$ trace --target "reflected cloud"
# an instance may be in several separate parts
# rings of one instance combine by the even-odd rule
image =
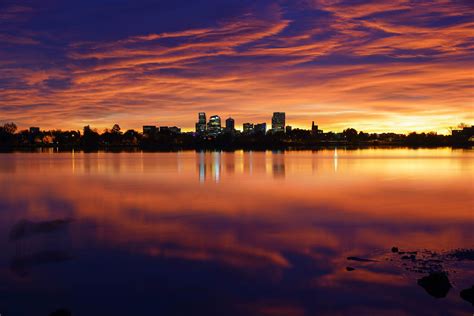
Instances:
[[[160,293],[191,288],[193,298],[197,289],[205,283],[213,297],[225,287],[227,297],[250,315],[263,311],[270,315],[276,311],[268,306],[280,306],[282,310],[297,314],[303,311],[310,314],[325,302],[334,310],[334,302],[344,302],[353,308],[353,301],[364,302],[370,310],[378,310],[374,300],[388,302],[406,310],[417,307],[410,302],[400,303],[398,293],[407,291],[422,300],[428,296],[416,286],[416,279],[401,273],[402,255],[390,253],[392,245],[405,249],[432,249],[436,251],[455,247],[468,248],[472,229],[472,187],[470,181],[472,153],[447,150],[345,150],[337,149],[338,170],[334,172],[335,150],[288,152],[201,152],[112,154],[108,153],[76,153],[1,155],[0,166],[10,159],[13,172],[0,172],[1,210],[7,215],[0,218],[0,229],[7,232],[13,227],[11,235],[15,242],[4,240],[7,258],[11,260],[11,270],[15,275],[25,276],[38,266],[45,265],[36,275],[53,279],[57,270],[48,267],[50,263],[70,261],[72,253],[80,253],[83,260],[70,267],[62,266],[67,272],[88,267],[99,283],[122,284],[116,288],[122,290],[138,280],[155,280],[163,278],[164,282],[146,282],[146,293]],[[463,309],[448,296],[443,309]],[[463,288],[468,288],[467,279],[455,281]],[[66,236],[56,236],[64,227],[68,227]],[[374,261],[346,260],[350,257],[364,258]],[[462,258],[471,252],[454,252]],[[248,287],[257,293],[247,297]],[[74,225],[68,224],[66,218],[74,218]],[[356,270],[349,272],[345,269],[349,264]],[[82,278],[84,274],[72,275],[71,278]],[[469,259],[455,264],[469,264]],[[382,286],[387,296],[380,296]],[[95,262],[100,268],[92,272]],[[258,293],[263,301],[254,299]],[[400,259],[396,262],[388,253]],[[436,175],[428,170],[439,170]]]
[[[10,232],[9,237],[10,241],[15,241],[33,236],[39,234],[44,234],[53,233],[60,230],[64,229],[72,220],[68,219],[61,219],[49,221],[44,221],[35,223],[27,220],[23,219],[13,226]]]
[[[30,269],[41,265],[55,263],[59,263],[73,259],[67,252],[62,251],[50,250],[52,251],[43,251],[35,253],[30,255],[20,256],[14,257],[11,262],[11,269],[17,276],[24,277],[28,276]]]
[[[28,181],[17,186],[14,177],[11,187],[3,190],[4,203],[15,201],[18,196],[29,196],[28,215],[41,218],[50,212],[39,206],[44,205],[44,199],[56,199],[40,188],[52,186],[58,197],[75,205],[74,218],[88,218],[111,226],[108,234],[100,236],[111,242],[127,243],[133,240],[139,241],[151,238],[156,241],[151,251],[146,243],[142,246],[145,253],[161,253],[162,244],[171,244],[184,250],[202,249],[196,252],[204,258],[214,258],[220,252],[236,258],[252,258],[244,253],[269,252],[276,262],[286,262],[284,252],[288,250],[308,254],[308,250],[317,246],[335,249],[344,239],[356,234],[372,247],[388,247],[394,239],[401,243],[400,230],[407,243],[428,241],[433,232],[422,229],[420,222],[434,226],[441,247],[454,243],[462,243],[464,230],[455,231],[438,227],[440,221],[453,224],[471,220],[472,213],[464,201],[471,199],[470,194],[464,190],[466,183],[455,177],[456,172],[444,176],[441,172],[420,190],[417,183],[426,177],[425,171],[429,163],[453,170],[461,161],[437,158],[424,161],[417,171],[412,158],[381,159],[365,155],[363,159],[353,159],[361,153],[338,151],[338,174],[334,174],[334,151],[327,151],[313,156],[310,152],[297,155],[289,153],[219,153],[180,153],[181,171],[177,173],[176,153],[165,154],[159,164],[155,162],[153,154],[145,155],[139,165],[144,166],[143,173],[135,174],[137,162],[117,159],[113,156],[102,154],[74,154],[74,175],[84,175],[74,179],[66,176],[72,172],[70,161],[55,167],[55,174],[62,179],[59,186],[47,165],[39,164],[36,176],[28,175]],[[310,223],[315,220],[322,225],[331,225],[348,219],[355,221],[366,221],[388,225],[393,229],[377,233],[361,228],[356,231],[347,231],[340,237],[336,231],[318,229],[319,235],[312,231]],[[67,225],[67,221],[23,222],[16,225],[12,233],[18,239],[34,233],[43,233]],[[246,219],[243,215],[251,217],[256,227],[247,232],[235,230],[234,224]],[[244,235],[255,238],[249,245],[242,239]],[[318,159],[318,172],[313,175],[314,159]],[[284,182],[267,182],[272,177],[283,178]],[[404,175],[406,180],[393,180],[395,175]],[[107,212],[98,209],[98,205],[107,205]],[[199,189],[193,185],[197,180],[203,184]],[[444,212],[447,205],[457,212]],[[365,176],[351,177],[354,171]],[[386,181],[376,180],[382,176],[392,180]],[[24,165],[18,160],[22,167],[16,166],[15,170],[23,170]],[[395,162],[398,169],[392,169]]]

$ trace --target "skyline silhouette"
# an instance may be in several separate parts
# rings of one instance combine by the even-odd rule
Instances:
[[[10,149],[14,148],[55,147],[66,149],[89,149],[110,148],[114,149],[139,148],[147,150],[219,149],[231,150],[240,149],[258,150],[275,149],[309,149],[332,146],[388,146],[433,147],[449,146],[458,147],[471,147],[474,143],[474,126],[460,124],[457,129],[452,129],[450,135],[439,135],[435,132],[400,134],[388,132],[382,133],[368,133],[351,128],[347,128],[340,132],[324,131],[313,121],[309,130],[297,128],[287,125],[285,112],[274,112],[269,130],[266,123],[242,123],[243,130],[235,129],[235,120],[230,117],[226,119],[223,126],[221,116],[212,115],[207,122],[205,112],[199,112],[194,132],[182,132],[178,126],[166,126],[144,125],[141,132],[130,129],[123,132],[119,124],[114,124],[111,129],[105,129],[102,134],[89,125],[84,126],[83,131],[67,131],[55,130],[45,131],[36,126],[19,132],[15,123],[5,123],[0,129],[0,148]]]

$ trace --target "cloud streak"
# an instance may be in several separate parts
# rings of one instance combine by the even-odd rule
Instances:
[[[422,4],[405,1],[382,3],[367,1],[357,4],[339,1],[270,2],[260,5],[241,3],[236,11],[212,17],[183,16],[177,7],[175,17],[188,18],[192,26],[152,25],[125,33],[121,30],[99,36],[81,27],[75,37],[60,29],[52,32],[56,26],[31,29],[42,18],[35,14],[39,8],[7,9],[0,19],[6,31],[0,31],[0,40],[7,43],[7,49],[0,51],[0,120],[16,121],[23,127],[40,124],[46,128],[80,128],[88,123],[103,129],[116,122],[126,127],[137,128],[144,124],[177,125],[191,129],[198,111],[234,116],[239,124],[245,121],[268,121],[272,111],[281,110],[288,112],[289,124],[306,127],[315,119],[322,128],[338,130],[351,126],[368,131],[390,130],[404,132],[415,130],[434,130],[447,133],[447,128],[461,122],[472,122],[473,88],[473,25],[468,2],[436,1]],[[74,8],[66,8],[58,14],[62,16]],[[80,20],[84,13],[80,11],[75,18]],[[162,17],[160,11],[156,11],[156,18]]]

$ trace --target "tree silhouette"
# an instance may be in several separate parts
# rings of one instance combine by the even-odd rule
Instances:
[[[114,134],[119,134],[121,133],[121,129],[119,125],[118,124],[114,124],[114,126],[112,128],[111,132]]]
[[[343,134],[346,140],[350,142],[355,141],[357,139],[358,133],[356,129],[352,128],[348,128],[343,131]]]
[[[5,123],[3,127],[4,132],[8,133],[9,134],[13,134],[15,133],[17,129],[17,125],[15,123],[11,122],[12,123]]]

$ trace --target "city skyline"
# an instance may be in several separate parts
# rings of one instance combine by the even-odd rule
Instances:
[[[314,117],[326,130],[341,131],[348,126],[369,132],[390,131],[400,133],[434,131],[444,135],[459,123],[473,124],[472,41],[472,5],[467,1],[397,1],[388,3],[340,1],[208,1],[198,3],[183,2],[122,1],[109,5],[86,0],[79,3],[5,1],[0,4],[0,72],[0,124],[14,120],[21,129],[40,124],[43,128],[80,129],[87,124],[103,129],[118,121],[126,129],[139,129],[143,124],[178,125],[185,131],[194,130],[194,113],[201,111],[233,117],[238,122],[268,122],[268,113],[276,110],[292,114],[286,119],[296,128],[308,128]]]
[[[90,124],[85,125],[80,128],[67,130],[59,128],[46,128],[40,127],[36,124],[27,127],[17,125],[16,122],[5,120],[3,126],[11,124],[15,125],[15,131],[21,132],[29,130],[30,134],[34,129],[38,133],[41,131],[78,131],[86,129],[94,130],[98,132],[104,132],[111,131],[117,126],[121,131],[130,130],[138,131],[142,130],[144,134],[158,131],[162,128],[168,129],[179,130],[179,133],[186,133],[193,132],[197,134],[204,134],[214,129],[215,135],[233,130],[245,133],[250,130],[254,131],[263,131],[263,135],[267,132],[287,132],[296,129],[311,131],[318,130],[322,132],[321,126],[313,120],[303,126],[288,123],[286,119],[286,112],[274,112],[268,121],[247,121],[236,124],[236,120],[231,116],[224,116],[217,114],[210,115],[208,121],[206,112],[198,112],[198,119],[193,128],[184,128],[172,123],[168,125],[162,124],[158,122],[142,125],[136,128],[126,128],[120,127],[121,123],[117,122],[111,123],[102,129]],[[474,126],[461,122],[461,123],[450,126],[445,133],[438,133],[435,131],[421,131],[421,133],[435,133],[441,135],[451,135],[453,132]],[[403,135],[418,132],[414,130],[396,133],[391,130],[375,132],[360,130],[359,131],[373,134],[386,133],[393,133]],[[340,133],[348,129],[353,129],[353,126],[346,126],[338,130],[326,130],[331,133]]]
[[[75,130],[63,131],[58,129],[48,130],[42,130],[38,125],[25,130],[19,130],[15,123],[7,123],[0,127],[0,149],[52,147],[65,149],[138,148],[149,150],[162,149],[258,149],[317,149],[334,146],[378,146],[439,147],[448,146],[460,148],[467,148],[473,145],[474,139],[474,126],[461,125],[456,129],[451,129],[451,135],[442,135],[435,132],[400,134],[387,132],[379,133],[370,133],[349,127],[342,132],[324,131],[312,120],[311,129],[294,128],[286,122],[286,112],[273,112],[270,125],[267,130],[267,122],[243,122],[241,131],[236,127],[234,118],[230,117],[224,120],[218,115],[211,115],[208,120],[205,112],[198,112],[197,121],[193,132],[182,131],[179,126],[149,125],[142,125],[142,133],[133,129],[123,130],[116,122],[111,129],[107,128],[101,133],[95,128],[89,125],[83,126],[83,131]]]

